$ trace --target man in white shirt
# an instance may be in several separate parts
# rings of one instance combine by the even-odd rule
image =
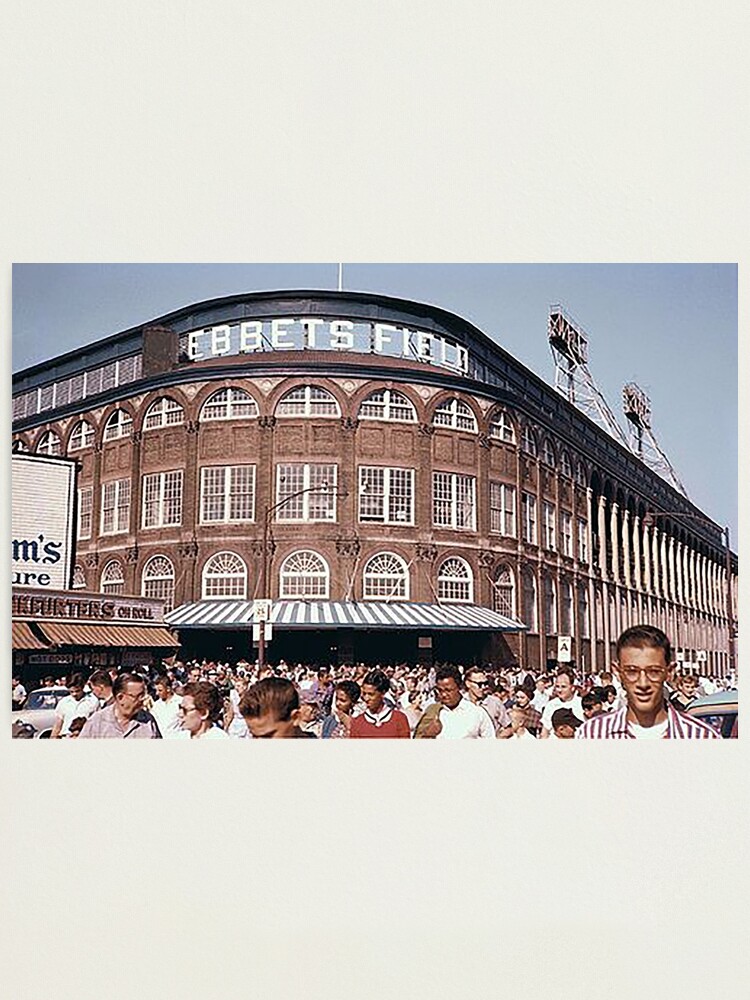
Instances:
[[[531,701],[533,708],[542,713],[550,699],[550,695],[548,689],[548,683],[545,678],[541,677],[535,683],[536,690]]]
[[[422,728],[421,736],[427,738],[449,739],[466,738],[495,738],[495,725],[485,709],[462,696],[460,671],[456,667],[446,666],[436,672],[436,691],[441,707],[438,713]]]
[[[472,666],[464,671],[464,680],[467,693],[471,702],[484,708],[492,718],[497,738],[509,738],[513,732],[509,713],[502,700],[496,695],[489,693],[490,683],[487,672],[480,667]]]
[[[180,712],[181,697],[174,693],[172,682],[168,676],[159,676],[155,683],[156,697],[150,711],[156,721],[163,738],[172,738],[182,733],[181,717]]]
[[[52,739],[67,737],[69,733],[70,723],[76,717],[87,719],[99,708],[98,698],[93,694],[84,692],[84,677],[79,673],[75,673],[71,677],[68,687],[69,693],[60,700],[56,707],[56,718],[50,735]]]
[[[542,713],[540,738],[555,737],[552,721],[552,715],[558,709],[563,708],[571,710],[581,723],[585,720],[580,696],[576,692],[573,671],[569,668],[563,667],[558,670],[553,690],[555,695],[547,704]]]

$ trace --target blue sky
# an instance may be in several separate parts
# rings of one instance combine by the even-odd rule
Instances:
[[[383,293],[435,304],[464,316],[550,384],[554,382],[554,368],[546,338],[548,305],[561,302],[589,334],[589,365],[595,379],[619,419],[622,384],[634,380],[650,395],[654,432],[694,502],[719,523],[731,526],[733,549],[737,544],[738,361],[737,354],[737,272],[734,264],[698,264],[344,264],[344,289]],[[13,371],[18,370],[194,302],[228,294],[279,288],[336,288],[337,264],[20,264],[13,267]]]

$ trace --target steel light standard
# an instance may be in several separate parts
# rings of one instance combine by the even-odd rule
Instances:
[[[261,559],[260,600],[267,600],[268,591],[269,533],[271,517],[276,511],[287,503],[301,496],[308,494],[314,494],[332,497],[348,497],[348,492],[331,489],[325,481],[319,485],[308,487],[290,494],[274,504],[266,506],[263,517],[263,525]],[[260,622],[258,653],[258,673],[259,677],[265,666],[266,643],[265,636],[265,622]]]
[[[719,527],[714,521],[701,515],[693,514],[680,511],[647,511],[643,519],[644,526],[651,524],[657,519],[667,517],[678,518],[690,518],[720,528],[724,539],[725,553],[726,576],[725,599],[728,635],[727,640],[728,664],[729,675],[734,677],[735,667],[734,634],[732,600],[731,555],[729,526]]]

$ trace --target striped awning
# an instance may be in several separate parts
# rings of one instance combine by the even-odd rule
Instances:
[[[347,628],[360,629],[486,631],[519,631],[528,628],[523,623],[483,607],[469,604],[441,605],[411,603],[276,601],[272,606],[270,621],[278,629],[324,629]],[[227,629],[250,628],[253,623],[254,601],[226,600],[203,600],[176,608],[165,617],[167,622],[173,629]]]
[[[49,648],[48,644],[45,643],[36,636],[27,622],[21,621],[12,621],[12,649],[35,649],[40,650]]]
[[[179,644],[173,634],[161,626],[140,626],[97,624],[62,623],[42,622],[40,627],[51,643],[57,646],[73,645],[78,646],[137,648],[143,649],[164,648],[176,648]]]

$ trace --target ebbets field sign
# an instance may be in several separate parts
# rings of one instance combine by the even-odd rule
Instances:
[[[12,454],[12,585],[38,589],[65,590],[70,586],[74,556],[74,533],[76,462],[65,459],[38,455]]]

